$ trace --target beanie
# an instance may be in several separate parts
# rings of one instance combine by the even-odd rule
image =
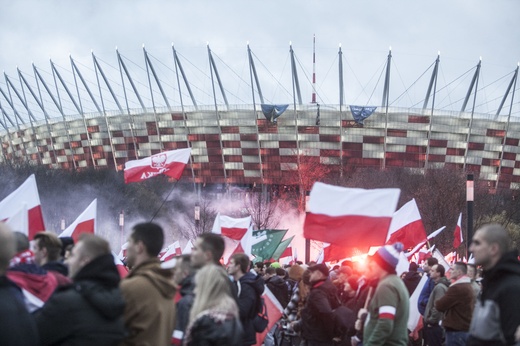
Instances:
[[[402,243],[396,243],[392,245],[386,245],[378,249],[376,253],[371,258],[383,269],[391,273],[395,273],[395,269],[399,261],[399,254],[403,249],[404,247]]]

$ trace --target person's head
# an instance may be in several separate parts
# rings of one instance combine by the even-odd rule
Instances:
[[[60,237],[59,240],[61,241],[62,247],[60,254],[61,259],[65,259],[65,255],[68,248],[69,250],[73,247],[74,243],[74,239],[71,237]]]
[[[69,277],[73,278],[89,263],[100,256],[110,254],[111,252],[109,243],[104,239],[98,236],[91,234],[82,234],[77,244],[73,248],[70,256],[66,262],[69,268]]]
[[[15,255],[15,239],[13,233],[5,223],[0,222],[0,275],[4,275],[7,270],[9,266],[10,259]]]
[[[511,239],[506,229],[502,225],[496,224],[487,224],[476,231],[472,239],[469,251],[473,253],[475,261],[475,265],[481,265],[484,270],[489,270],[495,266],[503,255],[510,250]]]
[[[341,266],[338,270],[338,280],[343,283],[345,283],[347,280],[352,274],[353,273],[351,267],[347,266]]]
[[[254,268],[255,272],[259,275],[263,275],[264,273],[264,263],[260,262],[256,262],[254,266]]]
[[[287,273],[285,269],[281,268],[275,268],[276,274],[276,275],[281,277],[285,279],[287,275]]]
[[[388,274],[396,274],[395,270],[399,260],[400,253],[403,249],[403,245],[400,243],[396,243],[392,245],[386,245],[379,248],[374,255],[370,258],[368,267],[369,271],[368,276],[372,279],[381,278]]]
[[[476,271],[476,266],[473,264],[468,263],[467,266],[467,275],[471,280],[475,280],[476,279],[477,269]]]
[[[433,257],[430,257],[423,261],[422,267],[424,272],[424,273],[429,274],[429,272],[432,266],[439,263],[437,259]]]
[[[175,264],[175,268],[173,277],[173,281],[178,285],[188,276],[194,272],[194,268],[191,264],[190,257],[189,253],[178,257],[177,256],[177,260]]]
[[[265,277],[266,279],[272,277],[276,275],[276,268],[273,267],[269,267],[265,269]]]
[[[249,271],[250,260],[248,256],[242,253],[238,253],[231,256],[227,269],[228,273],[234,277],[236,281],[237,280]]]
[[[309,269],[311,273],[310,277],[310,281],[311,283],[315,283],[319,281],[325,280],[328,278],[329,274],[329,270],[326,264],[322,263],[315,265],[311,267],[309,267]]]
[[[302,277],[304,270],[300,265],[296,264],[293,264],[288,270],[288,275],[290,279],[296,281],[300,281]]]
[[[225,270],[219,265],[211,264],[211,263],[202,267],[195,276],[195,298],[190,313],[190,322],[192,322],[199,313],[205,310],[213,308],[220,308],[225,311],[229,311],[236,317],[238,317],[238,309],[235,301],[231,295],[230,282]]]
[[[417,272],[418,268],[418,267],[417,263],[412,261],[411,263],[410,261],[409,268],[409,272]]]
[[[164,235],[163,230],[158,224],[148,222],[150,223],[141,223],[134,226],[128,240],[127,253],[127,263],[130,268],[134,267],[149,259],[157,257],[162,248],[164,241]]]
[[[443,265],[439,264],[436,264],[432,266],[430,270],[430,277],[433,281],[437,283],[439,280],[445,276],[445,269]]]
[[[211,263],[216,264],[220,264],[220,260],[224,252],[225,246],[224,240],[219,234],[209,233],[203,233],[197,237],[192,250],[191,255],[191,259],[192,265],[196,268],[200,268],[207,264]]]
[[[47,231],[45,232],[38,232],[34,237],[33,247],[33,251],[36,263],[41,266],[49,262],[59,261],[62,248],[62,244],[61,241],[56,234]]]
[[[450,280],[457,280],[463,276],[465,276],[467,273],[467,267],[466,263],[462,262],[455,262],[450,273]]]

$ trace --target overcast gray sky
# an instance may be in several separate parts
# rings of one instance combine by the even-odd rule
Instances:
[[[17,79],[16,65],[25,73],[32,75],[31,62],[41,69],[50,71],[49,57],[58,65],[70,70],[69,53],[75,59],[91,66],[90,49],[102,60],[117,67],[115,47],[127,58],[144,68],[142,49],[143,43],[149,53],[165,64],[172,66],[171,47],[172,42],[180,54],[208,73],[206,41],[216,55],[221,69],[228,67],[249,83],[246,56],[246,41],[250,42],[251,48],[258,59],[257,68],[266,70],[261,75],[267,85],[266,98],[272,102],[292,102],[287,93],[291,91],[288,55],[290,40],[301,66],[300,82],[305,103],[310,101],[309,81],[312,71],[312,36],[316,34],[316,68],[318,93],[322,103],[339,104],[337,68],[338,45],[342,44],[347,103],[380,103],[382,90],[381,75],[390,45],[393,53],[391,101],[420,77],[436,59],[437,51],[441,51],[441,71],[439,77],[439,89],[478,65],[479,57],[483,59],[480,87],[490,85],[480,96],[482,104],[503,93],[511,77],[503,78],[498,84],[492,82],[514,71],[520,58],[520,26],[518,20],[520,0],[438,0],[432,1],[410,0],[331,0],[327,1],[281,0],[246,1],[242,0],[196,0],[192,1],[164,0],[133,1],[123,0],[90,0],[60,1],[22,0],[4,2],[0,14],[0,66],[12,79]],[[421,86],[395,105],[411,106],[424,96],[431,71],[421,78]],[[229,80],[223,80],[231,94],[239,95],[231,103],[251,102],[242,95],[235,83]],[[458,87],[466,91],[473,72],[460,81],[451,84],[450,88]],[[191,80],[201,88],[208,88],[209,81]],[[492,112],[497,106],[486,103],[481,112]],[[283,85],[269,84],[267,75],[280,80]],[[439,98],[441,108],[455,101]],[[207,98],[201,103],[212,104],[211,93],[206,92]],[[378,100],[369,99],[373,93]]]

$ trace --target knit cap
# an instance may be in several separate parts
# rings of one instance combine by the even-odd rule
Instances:
[[[399,256],[400,252],[404,249],[403,243],[396,243],[392,245],[386,245],[378,249],[376,253],[372,256],[372,260],[374,260],[380,267],[388,272],[394,273],[397,265],[399,261]]]

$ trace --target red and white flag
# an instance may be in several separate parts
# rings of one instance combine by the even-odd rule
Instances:
[[[404,246],[405,249],[411,248],[424,241],[427,237],[425,229],[416,203],[415,199],[412,199],[393,214],[393,216],[387,236],[387,244],[392,244],[400,241]]]
[[[122,279],[128,275],[128,269],[123,263],[119,257],[113,252],[112,251],[112,255],[114,259],[114,264],[115,264],[121,279]]]
[[[179,180],[187,163],[189,160],[191,153],[191,148],[183,148],[185,149],[180,149],[168,151],[153,155],[149,157],[138,160],[129,161],[125,163],[124,175],[125,183],[136,182],[140,182],[160,174],[164,174],[177,180]]]
[[[445,273],[447,277],[449,277],[448,273],[449,274],[451,270],[451,266],[442,253],[437,249],[435,249],[432,253],[432,257],[436,258],[437,259],[439,264],[443,265],[443,266],[445,269]]]
[[[456,249],[460,246],[463,241],[463,237],[461,225],[462,217],[462,213],[460,213],[457,223],[457,225],[454,231],[454,236],[453,247]]]
[[[82,233],[87,233],[96,234],[97,199],[93,199],[95,200],[80,214],[76,220],[59,235],[59,237],[72,237],[77,244],[79,237]]]
[[[182,254],[179,240],[174,242],[167,247],[167,250],[160,258],[161,261],[164,262],[168,261],[175,257],[179,256]]]
[[[398,202],[400,189],[377,189],[369,190],[354,188],[345,188],[316,182],[311,191],[308,205],[309,209],[304,222],[304,237],[340,246],[344,248],[357,247],[367,247],[385,244],[389,227]]]
[[[127,254],[127,252],[128,242],[125,242],[121,247],[120,251],[118,255],[118,258],[122,261],[126,260]]]
[[[256,338],[257,342],[254,346],[260,346],[262,345],[267,334],[273,327],[277,321],[279,321],[283,314],[283,308],[274,295],[266,285],[264,292],[262,296],[264,300],[266,306],[268,319],[268,324],[266,329],[264,332],[256,334]]]
[[[235,253],[244,253],[247,255],[251,255],[251,248],[254,242],[252,234],[251,220],[251,216],[243,218],[234,218],[223,215],[217,214],[213,227],[212,233],[220,234],[223,236],[226,246],[223,257],[224,263],[228,263],[229,257]]]
[[[23,234],[27,235],[29,234],[28,215],[26,204],[24,203],[19,209],[18,211],[5,221],[5,222],[10,228],[12,230],[23,233]]]
[[[193,242],[192,244],[191,240],[188,240],[188,241],[183,250],[182,249],[182,254],[191,254],[193,246]]]
[[[19,217],[20,210],[24,208],[27,212],[26,216],[27,220],[28,229],[14,229],[26,234],[31,241],[35,234],[40,231],[44,231],[45,229],[40,200],[34,174],[32,174],[25,182],[9,195],[0,202],[0,221],[8,221],[12,217]]]

